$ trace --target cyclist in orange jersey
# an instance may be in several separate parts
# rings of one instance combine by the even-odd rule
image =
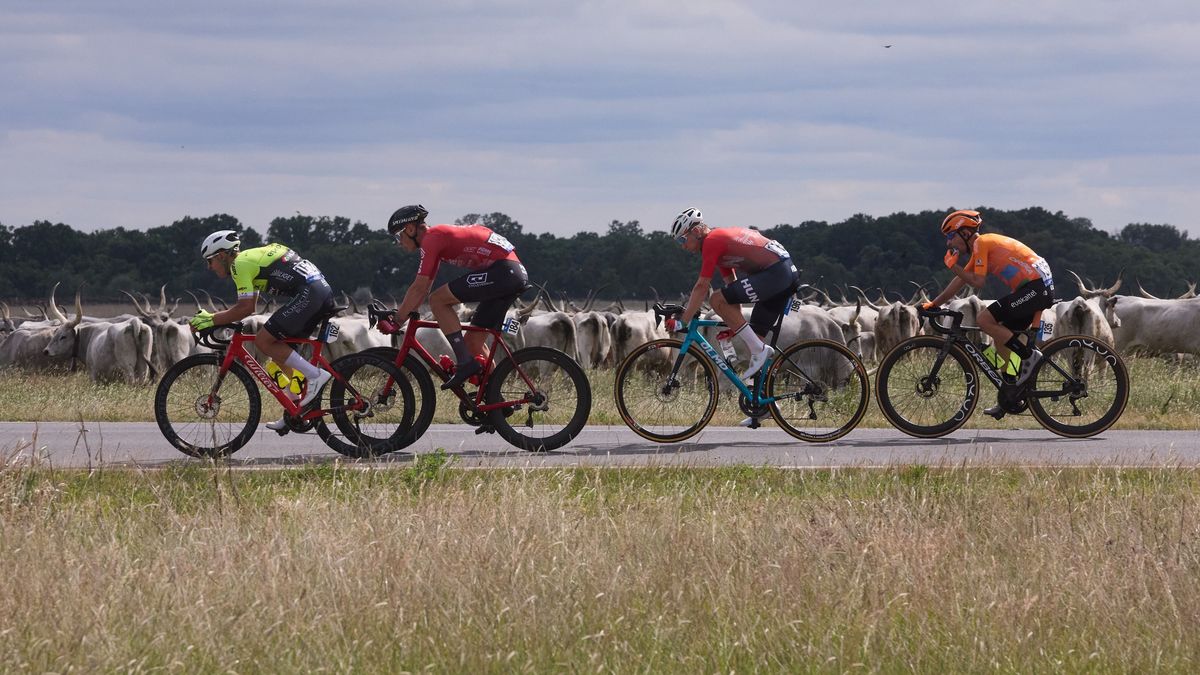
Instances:
[[[977,288],[982,287],[989,273],[1000,278],[1013,292],[990,304],[978,317],[979,328],[993,339],[1001,357],[1007,361],[1010,349],[1022,359],[1016,382],[1023,385],[1043,355],[1034,345],[1021,342],[1016,333],[1027,329],[1038,312],[1050,308],[1054,301],[1053,279],[1048,263],[1027,246],[1016,239],[993,233],[979,234],[982,218],[976,210],[959,210],[951,213],[943,220],[941,230],[946,239],[947,250],[944,261],[955,277],[937,297],[922,306],[926,309],[937,308],[952,298],[967,284]],[[996,407],[984,411],[994,417],[1003,416],[1003,410]],[[966,264],[961,266],[956,263],[962,254],[969,255]]]

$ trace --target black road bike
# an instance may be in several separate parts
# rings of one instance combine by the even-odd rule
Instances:
[[[901,342],[882,359],[877,373],[876,394],[880,409],[891,424],[912,436],[927,438],[940,437],[959,429],[973,414],[979,398],[980,371],[998,391],[998,402],[1007,415],[1028,411],[1043,427],[1062,436],[1078,438],[1091,437],[1108,429],[1123,413],[1130,393],[1127,367],[1113,348],[1092,336],[1072,335],[1053,339],[1040,348],[1043,357],[1025,383],[1017,385],[1013,377],[997,369],[983,354],[984,349],[963,335],[979,328],[962,325],[963,313],[948,310],[919,310],[919,314],[936,335],[919,335]],[[948,328],[933,319],[949,316],[951,324]],[[1036,329],[1024,333],[1033,339]]]

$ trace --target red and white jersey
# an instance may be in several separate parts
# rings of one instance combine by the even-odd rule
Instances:
[[[790,258],[788,251],[778,242],[767,238],[758,231],[745,228],[730,227],[711,230],[704,240],[702,246],[702,260],[701,277],[710,278],[715,270],[719,270],[723,277],[729,277],[734,270],[748,274],[760,271],[785,258]]]
[[[462,225],[438,224],[427,228],[419,249],[420,262],[417,276],[434,277],[441,262],[475,271],[482,269],[499,260],[519,261],[512,244],[504,237],[481,225]]]

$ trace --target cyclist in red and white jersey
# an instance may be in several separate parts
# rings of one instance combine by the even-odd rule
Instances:
[[[475,356],[487,356],[486,333],[475,331],[464,334],[454,306],[463,302],[479,302],[470,323],[481,328],[498,329],[512,303],[528,286],[528,276],[511,243],[503,236],[482,225],[458,225],[442,224],[428,226],[425,221],[429,213],[422,205],[409,205],[396,210],[389,220],[388,231],[405,252],[419,251],[420,261],[416,276],[396,311],[397,321],[402,325],[410,312],[416,311],[427,296],[431,311],[454,351],[457,363],[453,377],[441,386],[444,390],[453,388],[479,372],[481,367]],[[429,292],[441,262],[470,270],[465,274]]]
[[[686,330],[687,325],[697,314],[705,299],[709,299],[713,309],[743,342],[751,355],[749,367],[742,375],[743,379],[750,379],[761,369],[772,353],[772,348],[761,340],[783,312],[799,283],[798,272],[787,250],[778,242],[767,238],[756,230],[732,227],[715,229],[703,222],[701,211],[690,207],[676,217],[671,230],[672,236],[684,249],[702,256],[701,270],[680,319],[668,319],[667,330]],[[725,286],[719,292],[710,294],[713,275],[717,272],[724,278]],[[740,306],[744,303],[755,303],[749,322],[743,317]]]

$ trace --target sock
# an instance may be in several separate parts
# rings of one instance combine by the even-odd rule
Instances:
[[[285,361],[285,365],[301,373],[307,378],[314,378],[318,376],[320,369],[307,361],[296,352],[292,351]]]
[[[446,337],[454,351],[457,363],[462,364],[472,359],[471,355],[466,344],[461,329],[451,334],[446,334]]]
[[[1018,355],[1023,361],[1030,357],[1032,350],[1031,346],[1019,340],[1019,334],[1014,333],[1012,337],[1005,343],[1005,346]]]
[[[762,351],[765,345],[761,339],[750,326],[747,322],[734,334],[740,338],[749,350],[752,355]]]

